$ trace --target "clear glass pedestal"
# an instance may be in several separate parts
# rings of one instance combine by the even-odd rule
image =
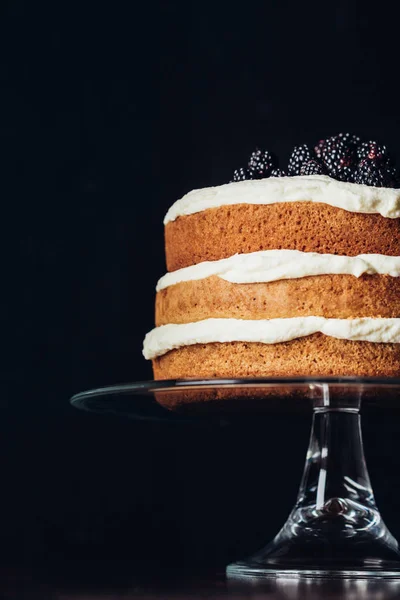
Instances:
[[[286,522],[273,540],[249,558],[227,566],[226,572],[228,579],[257,579],[273,577],[300,578],[400,578],[400,554],[397,542],[384,523],[375,502],[364,456],[360,420],[361,403],[370,402],[379,406],[384,399],[400,406],[400,381],[393,379],[359,378],[298,378],[294,379],[191,380],[143,382],[88,391],[74,396],[71,401],[75,406],[89,410],[113,412],[139,418],[183,420],[197,418],[241,418],[258,413],[273,412],[277,406],[286,409],[311,406],[313,411],[312,427],[304,471],[295,505]],[[141,404],[137,402],[137,397],[143,397]]]

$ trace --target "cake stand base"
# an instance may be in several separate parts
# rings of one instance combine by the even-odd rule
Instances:
[[[231,578],[295,577],[320,578],[328,575],[345,578],[360,578],[379,577],[400,578],[400,555],[397,542],[386,527],[376,506],[364,456],[360,420],[360,394],[338,394],[327,384],[322,384],[313,404],[314,413],[309,446],[297,501],[286,523],[272,542],[248,560],[229,565],[227,569],[227,576]]]
[[[393,580],[400,579],[399,571],[395,569],[391,563],[380,565],[379,569],[372,565],[369,569],[363,565],[350,567],[343,564],[337,564],[333,563],[324,565],[304,564],[300,564],[296,567],[290,566],[286,563],[281,563],[271,564],[270,568],[259,566],[255,564],[238,562],[228,566],[226,572],[228,579],[241,581],[248,580],[259,580],[271,578],[294,579],[324,579],[328,578],[347,579],[378,579],[380,578]]]
[[[315,540],[315,544],[309,544],[303,539],[290,539],[285,543],[282,539],[285,535],[289,538],[290,532],[281,533],[266,548],[245,561],[241,561],[230,565],[226,569],[227,577],[234,579],[256,579],[276,577],[289,578],[323,578],[327,577],[364,579],[369,578],[381,578],[400,579],[400,558],[394,538],[384,540],[376,539],[372,535],[360,540],[362,533],[357,533],[357,541],[339,544],[332,543],[326,535],[325,540]]]

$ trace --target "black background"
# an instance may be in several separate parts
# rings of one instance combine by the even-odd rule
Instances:
[[[73,393],[96,386],[151,378],[151,367],[141,356],[142,338],[153,325],[154,285],[164,271],[162,219],[169,205],[190,189],[227,182],[257,144],[278,152],[284,164],[293,145],[348,130],[382,141],[400,156],[398,19],[389,4],[339,1],[332,3],[259,2],[235,4],[162,1],[97,4],[14,0],[1,4],[0,35],[0,94],[2,290],[1,317],[1,477],[0,548],[2,560],[18,563],[57,562],[68,564],[113,560],[140,565],[145,564],[215,567],[253,551],[277,532],[294,502],[308,439],[309,415],[271,415],[264,423],[220,428],[141,423],[75,411],[67,401]],[[364,419],[366,453],[379,505],[392,532],[400,537],[399,415],[384,410]]]

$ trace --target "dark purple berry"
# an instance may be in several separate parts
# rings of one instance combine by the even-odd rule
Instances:
[[[287,176],[286,172],[280,169],[273,169],[270,174],[270,177],[285,177]]]
[[[289,160],[288,165],[288,173],[293,176],[300,174],[300,170],[303,163],[309,161],[312,157],[312,153],[308,145],[304,144],[294,148]]]
[[[364,160],[360,161],[354,175],[354,182],[360,184],[377,187],[395,187],[397,183],[396,178],[396,173],[393,167],[370,158],[365,158]]]
[[[321,159],[322,157],[322,151],[324,146],[326,142],[326,140],[322,139],[314,146],[314,151],[318,159]]]
[[[318,158],[322,159],[337,149],[343,152],[346,151],[347,157],[352,156],[360,142],[360,138],[356,135],[351,133],[339,133],[338,135],[329,137],[325,140],[320,140],[314,148],[314,150]]]
[[[346,143],[337,136],[327,139],[322,149],[322,159],[329,171],[334,168],[348,166],[348,167],[353,165],[356,159],[355,147]]]
[[[300,171],[300,175],[304,176],[325,174],[326,172],[321,164],[317,161],[313,159],[302,164]]]
[[[234,171],[234,172],[232,181],[235,182],[253,179],[252,174],[252,173],[249,169],[245,168],[241,168]]]
[[[354,177],[356,168],[353,164],[350,168],[349,166],[344,166],[339,168],[331,173],[331,177],[344,182],[350,182],[350,183],[354,182]]]
[[[358,137],[353,134],[339,134],[339,135],[328,138],[322,148],[322,160],[329,175],[333,178],[343,181],[352,181],[354,171],[356,167],[357,159],[356,150]]]
[[[400,174],[396,167],[392,164],[390,163],[386,163],[386,168],[389,173],[390,173],[391,181],[390,187],[393,188],[399,188],[400,186]]]
[[[355,134],[349,133],[339,133],[337,137],[347,145],[347,146],[351,146],[355,148],[360,144],[360,137]]]
[[[268,177],[273,168],[275,167],[277,162],[275,158],[269,151],[258,149],[251,154],[248,165],[248,169],[254,173],[253,179],[259,179]]]
[[[385,145],[381,145],[374,141],[370,141],[362,143],[358,146],[357,151],[357,155],[359,162],[365,159],[369,159],[379,161],[385,161],[389,158],[387,149]]]

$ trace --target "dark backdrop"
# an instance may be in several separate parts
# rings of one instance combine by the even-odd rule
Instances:
[[[398,96],[398,19],[386,3],[337,2],[257,2],[240,4],[187,2],[109,3],[38,2],[15,0],[1,4],[0,46],[1,239],[2,243],[1,479],[0,548],[2,561],[33,563],[119,560],[123,562],[214,567],[250,552],[276,533],[294,502],[309,431],[308,415],[272,415],[262,424],[217,428],[139,423],[120,418],[80,413],[68,405],[72,393],[91,387],[150,378],[152,371],[141,355],[142,338],[153,325],[154,285],[164,271],[162,219],[169,205],[189,189],[226,182],[257,144],[273,149],[286,161],[292,146],[347,129],[386,142],[394,152],[400,152],[400,116]],[[400,537],[399,498],[399,419],[384,410],[365,421],[366,452],[380,507],[393,533]]]

